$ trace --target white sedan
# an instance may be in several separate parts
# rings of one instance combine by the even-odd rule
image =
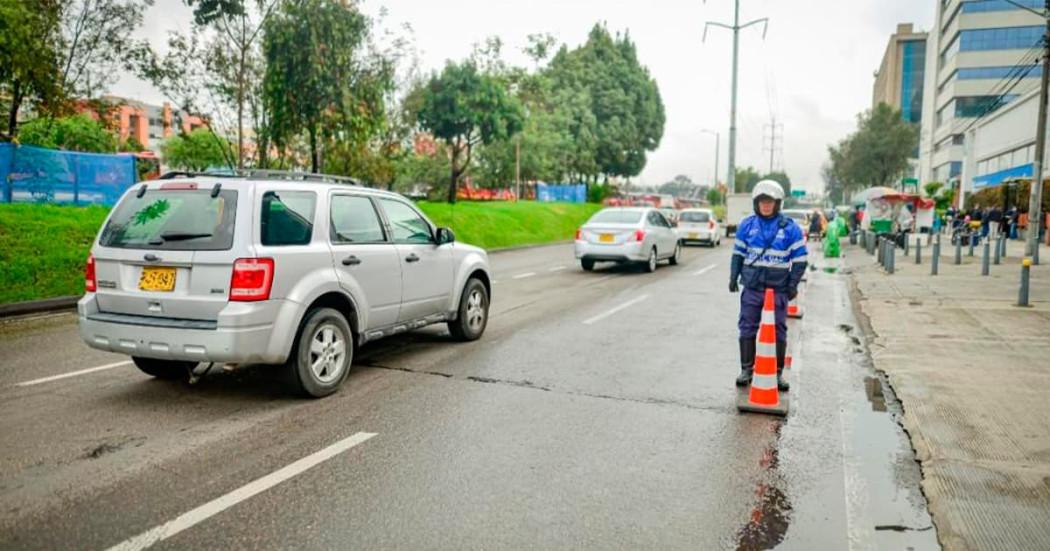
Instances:
[[[711,246],[720,246],[721,229],[712,210],[706,209],[686,209],[680,212],[677,230],[679,239],[685,244],[693,242],[705,243]]]
[[[583,226],[577,232],[575,240],[575,255],[584,270],[591,271],[596,262],[642,263],[648,272],[655,271],[660,260],[668,260],[671,265],[677,265],[681,256],[681,244],[673,226],[656,208],[607,208],[597,213]]]

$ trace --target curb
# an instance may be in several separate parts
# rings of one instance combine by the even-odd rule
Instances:
[[[65,296],[33,301],[29,301],[0,305],[0,318],[9,318],[33,314],[75,309],[80,296]]]
[[[488,249],[485,251],[489,254],[507,253],[512,252],[526,250],[563,245],[573,244],[574,240],[566,240],[562,241],[557,241],[537,244],[525,245],[504,248]]]

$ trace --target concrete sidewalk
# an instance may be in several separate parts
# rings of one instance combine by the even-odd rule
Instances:
[[[1016,308],[1019,284],[1021,243],[1010,242],[1010,255],[986,277],[981,276],[980,247],[972,258],[963,250],[963,265],[954,266],[954,251],[946,239],[938,276],[930,276],[930,248],[924,247],[921,267],[898,249],[895,275],[887,275],[860,246],[843,245],[846,256],[839,262],[852,272],[855,304],[867,323],[874,366],[884,372],[904,407],[903,426],[910,436],[923,471],[923,485],[942,545],[948,549],[1050,549],[1050,265],[1032,267],[1032,308]],[[1040,257],[1050,263],[1050,249],[1042,248]],[[830,264],[815,253],[817,266]]]

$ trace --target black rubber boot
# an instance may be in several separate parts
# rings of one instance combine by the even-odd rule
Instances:
[[[783,341],[777,341],[776,345],[777,363],[777,379],[778,389],[781,391],[786,391],[790,390],[790,385],[783,377],[783,373],[786,355],[787,343]]]
[[[736,381],[736,385],[741,387],[748,386],[751,382],[752,378],[756,352],[756,340],[753,338],[741,338],[739,341],[741,364],[741,372]]]

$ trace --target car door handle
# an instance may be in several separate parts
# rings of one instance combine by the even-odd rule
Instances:
[[[355,256],[352,255],[342,260],[342,264],[345,266],[354,266],[359,265],[363,262]]]
[[[405,259],[406,262],[411,263],[417,262],[421,259],[416,254],[412,253],[407,257]]]

